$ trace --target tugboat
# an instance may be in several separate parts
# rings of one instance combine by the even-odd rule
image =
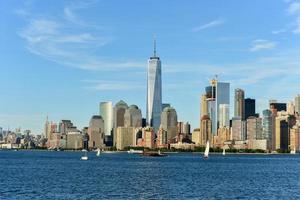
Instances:
[[[147,152],[144,151],[142,155],[144,156],[153,157],[164,157],[168,155],[160,152],[162,151],[158,150],[157,152],[155,151],[145,151]]]

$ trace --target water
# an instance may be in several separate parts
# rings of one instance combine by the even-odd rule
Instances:
[[[300,155],[229,155],[225,157],[218,155],[212,155],[208,160],[204,160],[199,154],[173,154],[167,157],[143,157],[139,155],[130,155],[125,153],[111,154],[101,154],[100,158],[93,153],[89,153],[90,160],[86,161],[79,160],[83,153],[79,152],[63,152],[15,151],[0,151],[0,199],[100,199],[269,199],[300,199]]]

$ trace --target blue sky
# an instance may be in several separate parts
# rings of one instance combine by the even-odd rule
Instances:
[[[257,99],[257,113],[266,108],[269,98],[284,101],[292,100],[296,94],[300,92],[299,80],[300,72],[300,0],[236,0],[228,1],[206,0],[200,1],[194,0],[180,1],[141,0],[58,1],[35,1],[1,0],[0,5],[0,67],[1,71],[0,86],[0,127],[31,129],[36,133],[41,133],[47,114],[51,120],[70,119],[80,128],[87,126],[91,115],[99,113],[99,102],[110,100],[115,103],[122,98],[129,104],[137,104],[142,110],[145,117],[146,93],[146,79],[147,59],[152,55],[153,35],[157,37],[157,51],[162,60],[163,84],[163,102],[169,102],[177,111],[179,120],[191,122],[193,128],[199,127],[200,97],[209,80],[217,73],[220,81],[227,81],[231,83],[232,97],[234,88],[240,87],[246,91],[246,96]]]

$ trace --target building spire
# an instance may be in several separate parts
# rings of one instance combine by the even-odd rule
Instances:
[[[154,57],[156,57],[156,38],[154,34]]]

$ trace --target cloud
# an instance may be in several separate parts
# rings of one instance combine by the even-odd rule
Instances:
[[[298,34],[300,34],[300,17],[298,17],[295,24],[295,30],[294,28],[293,33]]]
[[[287,11],[289,14],[296,14],[300,13],[300,3],[298,2],[293,2],[295,3],[291,3],[288,8]]]
[[[212,28],[218,26],[219,26],[225,23],[225,20],[221,19],[217,19],[212,21],[211,21],[203,25],[196,27],[195,27],[191,30],[194,32],[198,32],[202,30],[209,29],[207,28]]]
[[[256,40],[252,41],[252,47],[250,49],[251,52],[259,51],[264,50],[270,50],[275,48],[277,44],[276,43],[271,41],[258,39],[259,40]]]
[[[284,33],[288,31],[285,29],[278,29],[280,30],[276,30],[272,31],[272,34],[276,34],[274,35]]]
[[[121,91],[136,90],[140,90],[145,89],[144,84],[144,83],[135,82],[129,81],[111,81],[93,80],[84,80],[82,81],[90,85],[84,87],[84,89],[96,91]]]
[[[87,24],[77,16],[74,11],[85,7],[89,4],[72,4],[72,6],[68,6],[64,8],[64,18],[52,16],[53,17],[39,15],[37,16],[31,16],[26,19],[27,25],[19,32],[19,36],[25,40],[26,44],[26,49],[31,53],[53,62],[57,63],[64,66],[87,70],[112,71],[133,68],[138,68],[145,67],[144,63],[128,60],[122,60],[112,61],[108,58],[101,58],[101,56],[92,53],[99,50],[109,43],[113,41],[113,36],[106,36],[105,31],[97,26]]]

